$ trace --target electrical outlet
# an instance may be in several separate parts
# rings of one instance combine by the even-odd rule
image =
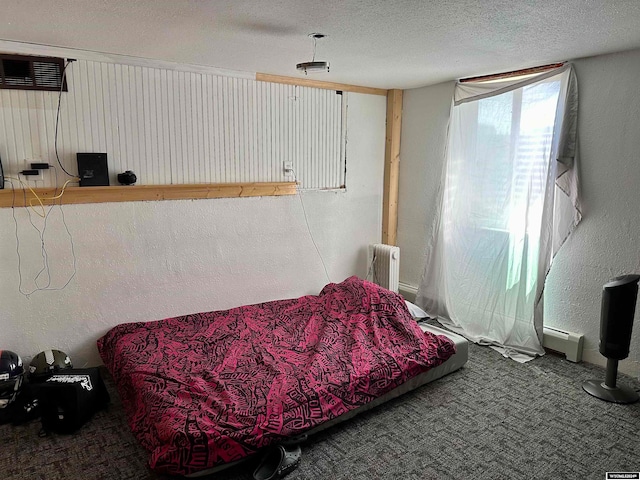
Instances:
[[[283,162],[283,169],[285,176],[293,176],[294,172],[293,171],[293,166],[292,162]]]

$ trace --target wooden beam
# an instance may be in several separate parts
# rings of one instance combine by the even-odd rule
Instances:
[[[524,69],[488,75],[464,78],[459,80],[460,83],[481,82],[503,79],[519,76],[521,76],[544,72],[550,70],[562,67],[566,63],[558,63]]]
[[[297,191],[296,183],[289,182],[279,183],[255,183],[156,185],[124,186],[70,187],[66,188],[63,196],[55,200],[48,200],[61,192],[52,188],[39,188],[33,190],[42,199],[45,206],[55,203],[74,204],[169,200],[190,199],[204,199],[242,197],[295,195]],[[15,192],[8,188],[0,191],[0,207],[23,207],[32,204],[38,209],[39,204],[29,189],[16,188]]]
[[[345,91],[358,93],[387,96],[387,90],[383,89],[345,84],[317,80],[305,78],[301,78],[282,76],[260,73],[256,73],[256,80],[267,82],[301,86],[324,89]]]
[[[403,90],[392,89],[387,93],[386,138],[384,178],[383,209],[382,243],[392,245],[396,245],[397,239],[397,223],[399,180],[400,142],[401,132],[402,112]]]

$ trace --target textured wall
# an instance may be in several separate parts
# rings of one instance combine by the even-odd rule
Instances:
[[[59,348],[70,354],[76,366],[100,364],[95,345],[96,339],[114,325],[124,322],[150,320],[194,312],[228,308],[239,305],[318,292],[327,282],[322,264],[309,235],[299,196],[185,201],[141,202],[64,206],[64,212],[73,240],[77,263],[77,275],[64,290],[36,292],[28,298],[18,292],[18,266],[12,209],[0,209],[0,293],[0,347],[16,351],[27,359],[47,347]],[[365,275],[367,244],[380,241],[386,101],[384,97],[349,94],[347,191],[313,191],[302,193],[310,227],[333,282],[353,274]],[[45,238],[54,287],[60,284],[73,269],[70,248],[58,210],[49,219]],[[28,290],[42,265],[38,234],[29,223],[27,209],[15,209],[19,232],[23,286]]]
[[[558,254],[547,282],[545,301],[549,325],[583,333],[586,337],[585,358],[591,362],[603,359],[598,350],[601,293],[602,285],[615,276],[627,273],[640,273],[640,217],[638,211],[640,204],[640,100],[637,83],[640,73],[640,49],[629,52],[578,60],[575,64],[580,92],[579,129],[584,218],[572,237]],[[623,367],[640,377],[640,308],[637,308],[630,356]]]
[[[398,244],[401,249],[400,281],[415,286],[419,284],[424,267],[426,249],[425,239],[430,235],[439,192],[446,141],[448,121],[454,88],[453,81],[429,87],[404,91],[400,163],[398,231]]]
[[[640,203],[640,133],[638,122],[640,111],[640,98],[637,94],[637,80],[640,75],[640,49],[628,52],[582,59],[575,61],[580,93],[579,128],[584,219],[556,257],[546,284],[545,297],[545,325],[585,334],[584,358],[589,362],[604,363],[605,359],[598,353],[601,290],[602,285],[615,276],[627,273],[640,273],[640,224],[638,210]],[[424,237],[431,227],[438,184],[433,177],[441,173],[452,84],[443,84],[405,92],[401,162],[399,224],[399,242],[402,252],[401,282],[417,285],[422,274],[425,244]],[[620,369],[640,376],[640,308],[637,308],[630,358],[620,363]]]

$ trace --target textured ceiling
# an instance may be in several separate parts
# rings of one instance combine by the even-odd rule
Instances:
[[[456,78],[509,70],[640,47],[640,0],[316,0],[0,0],[0,39],[134,56],[245,71],[298,76],[295,63],[311,60],[313,43],[306,35],[312,32],[324,33],[329,37],[318,42],[316,59],[331,62],[331,72],[312,76],[323,80],[385,88],[408,88],[437,83]]]

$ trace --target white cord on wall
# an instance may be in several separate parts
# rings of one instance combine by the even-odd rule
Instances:
[[[331,280],[325,263],[318,246],[313,236],[308,219],[301,191],[297,188],[297,193],[301,204],[308,233],[311,240],[314,246],[319,258],[321,262],[328,282],[331,283]],[[289,169],[292,173],[294,177],[294,181],[297,185],[297,177],[293,168],[289,166]]]

